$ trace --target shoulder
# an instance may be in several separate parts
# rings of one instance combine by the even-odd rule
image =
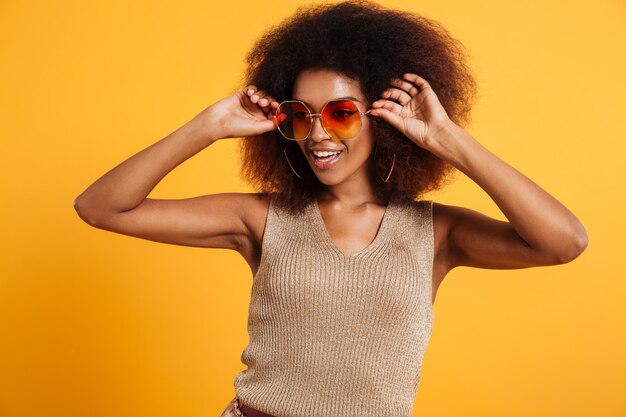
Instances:
[[[420,218],[420,222],[426,221],[430,221],[432,219],[433,211],[433,206],[435,203],[431,200],[416,200],[402,197],[398,197],[394,199],[395,204],[405,215],[416,216]]]
[[[426,213],[431,216],[434,248],[434,256],[436,261],[439,259],[444,258],[448,247],[448,237],[451,226],[455,217],[452,207],[432,200],[423,200],[418,202]]]
[[[246,239],[249,241],[245,243],[255,246],[261,242],[269,209],[270,201],[272,194],[268,193],[239,193],[241,219],[245,226],[247,231]]]
[[[271,195],[270,193],[238,193],[237,196],[239,202],[242,219],[246,225],[251,226],[255,223],[258,223],[261,219],[264,223],[269,208]]]
[[[442,231],[446,231],[446,235],[457,225],[464,222],[473,220],[478,216],[482,216],[481,214],[473,210],[463,207],[433,202],[433,221]]]
[[[432,208],[433,226],[435,230],[435,238],[440,243],[440,247],[444,247],[451,230],[455,224],[467,209],[460,207],[444,204],[437,202],[432,202]]]
[[[501,229],[506,227],[507,223],[492,219],[477,211],[464,207],[435,203],[433,206],[433,220],[435,231],[436,246],[438,247],[438,255],[450,269],[456,265],[458,261],[460,251],[464,251],[469,247],[477,247],[480,239],[491,230],[497,227]]]

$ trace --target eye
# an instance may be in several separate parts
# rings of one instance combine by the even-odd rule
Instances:
[[[355,113],[354,111],[338,109],[339,110],[334,110],[332,113],[333,118],[337,118],[339,119],[349,117]]]
[[[294,114],[294,118],[307,118],[309,114],[307,112],[303,111],[295,111]]]

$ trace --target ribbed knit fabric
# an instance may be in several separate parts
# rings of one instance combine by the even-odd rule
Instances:
[[[432,201],[400,202],[393,198],[388,205],[376,237],[369,246],[351,255],[343,254],[330,238],[317,203],[309,205],[304,216],[292,215],[276,207],[271,199],[263,237],[261,262],[253,280],[248,320],[249,343],[240,359],[248,367],[236,376],[234,383],[236,394],[244,404],[277,417],[328,417],[357,415],[361,417],[410,417],[419,383],[422,361],[431,333],[433,317],[431,278],[434,248]]]

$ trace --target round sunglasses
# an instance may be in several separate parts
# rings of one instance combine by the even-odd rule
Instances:
[[[362,126],[361,117],[369,113],[372,109],[362,113],[352,99],[339,99],[326,102],[319,114],[312,113],[304,102],[296,100],[290,100],[281,102],[276,110],[273,121],[279,131],[288,140],[306,140],[309,136],[312,129],[315,117],[320,117],[322,128],[333,140],[344,140],[354,138],[359,132]]]

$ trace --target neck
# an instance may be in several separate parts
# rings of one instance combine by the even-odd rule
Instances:
[[[365,204],[375,204],[386,205],[388,201],[382,201],[375,191],[372,181],[372,172],[373,166],[371,166],[369,172],[363,171],[357,175],[353,176],[338,184],[328,185],[323,186],[317,195],[318,199],[324,201],[331,201],[341,206],[350,207],[356,207]]]

